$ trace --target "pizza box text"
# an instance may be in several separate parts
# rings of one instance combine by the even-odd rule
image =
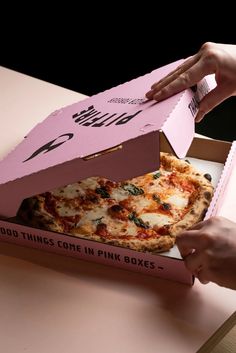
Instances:
[[[21,203],[25,198],[93,176],[99,175],[115,181],[123,180],[157,170],[159,166],[159,151],[172,151],[180,158],[187,156],[220,164],[222,168],[216,175],[217,185],[213,199],[206,217],[217,214],[217,206],[220,202],[232,170],[235,158],[235,144],[218,141],[194,138],[194,118],[197,112],[198,102],[214,85],[212,77],[208,77],[199,83],[197,89],[188,89],[158,104],[143,98],[152,83],[158,80],[179,65],[183,61],[179,61],[156,70],[148,74],[76,103],[58,110],[50,115],[41,123],[35,126],[18,146],[1,161],[0,186],[0,240],[41,249],[127,269],[141,272],[191,285],[193,281],[192,275],[186,270],[184,263],[178,253],[158,254],[140,252],[54,232],[37,229],[16,223],[14,218]]]

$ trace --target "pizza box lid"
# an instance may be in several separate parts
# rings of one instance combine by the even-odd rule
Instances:
[[[153,71],[148,74],[98,94],[79,102],[55,111],[31,130],[21,143],[0,162],[0,216],[5,217],[14,217],[23,199],[91,176],[103,176],[113,180],[124,180],[159,168],[159,132],[163,132],[177,156],[181,158],[185,156],[194,136],[194,120],[197,110],[197,102],[212,88],[212,78],[208,77],[200,82],[195,89],[188,89],[164,101],[158,103],[146,100],[145,95],[151,85],[176,68],[184,60],[180,60]]]

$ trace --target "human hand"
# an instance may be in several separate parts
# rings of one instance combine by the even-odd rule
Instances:
[[[236,289],[236,223],[222,217],[213,217],[205,221],[199,223],[189,230],[184,232],[178,236],[176,242],[180,252],[185,262],[186,267],[198,278],[201,283],[205,284],[211,281],[216,283],[221,286],[227,287],[232,289]]]
[[[236,95],[236,45],[223,44],[219,44],[207,42],[201,48],[198,53],[189,58],[173,71],[165,77],[151,86],[151,90],[146,93],[146,98],[155,100],[158,102],[163,100],[179,92],[196,84],[209,74],[215,74],[215,78],[217,86],[202,99],[200,103],[198,113],[195,119],[196,122],[200,122],[203,118],[205,114],[212,110],[216,106],[232,95]]]

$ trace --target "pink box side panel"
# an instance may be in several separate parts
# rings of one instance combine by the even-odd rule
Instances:
[[[21,245],[26,246],[79,258],[85,260],[96,262],[129,270],[172,280],[187,284],[192,285],[192,275],[186,269],[183,261],[179,259],[175,259],[153,254],[139,252],[119,247],[108,245],[93,241],[78,238],[56,233],[32,228],[3,221],[0,221],[0,240]]]
[[[209,75],[198,83],[196,86],[188,90],[185,90],[176,105],[173,109],[173,115],[171,111],[169,116],[164,123],[162,129],[170,143],[176,154],[180,158],[184,158],[192,142],[194,136],[195,130],[195,123],[194,119],[196,116],[198,111],[199,103],[204,96],[212,89],[215,87],[215,82],[214,75]]]
[[[162,129],[166,136],[170,144],[173,148],[176,154],[180,159],[185,157],[194,137],[195,130],[195,126],[194,117],[190,110],[186,109],[193,96],[190,91],[185,91],[175,108],[175,112],[174,116],[170,116],[166,121]]]
[[[232,172],[236,167],[236,142],[233,142],[229,153],[222,173],[216,189],[211,203],[206,214],[205,220],[212,216],[221,215],[220,212],[221,207],[225,199],[225,195],[226,195],[230,179]],[[234,212],[234,221],[235,219],[235,209]]]

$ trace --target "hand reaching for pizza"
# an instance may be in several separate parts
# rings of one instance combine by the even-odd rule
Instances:
[[[227,287],[232,289],[236,289],[236,224],[222,217],[214,217],[199,223],[188,231],[184,232],[177,237],[177,244],[181,254],[185,261],[186,267],[198,278],[201,283],[205,284],[211,281],[216,283],[221,286]]]
[[[198,113],[195,119],[196,122],[200,122],[203,118],[205,114],[212,110],[216,106],[232,95],[236,95],[236,45],[209,43],[204,44],[198,52],[183,63],[172,72],[158,82],[155,83],[151,86],[151,90],[146,93],[146,97],[149,99],[153,99],[159,102],[179,92],[196,84],[208,74],[215,74],[217,86],[204,97],[200,103]]]

